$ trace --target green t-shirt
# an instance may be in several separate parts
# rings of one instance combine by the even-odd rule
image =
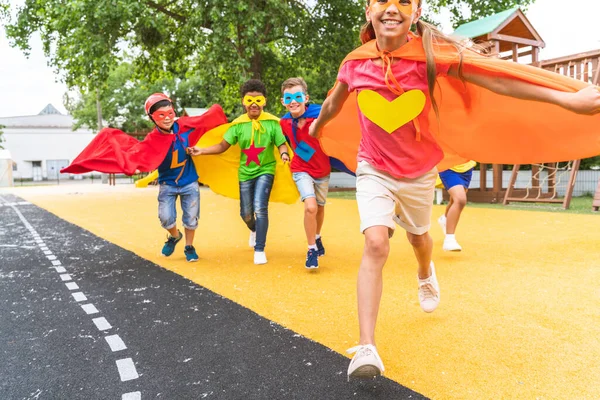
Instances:
[[[287,142],[283,134],[279,122],[274,120],[261,120],[260,122],[264,129],[261,133],[258,131],[254,132],[254,148],[265,148],[257,156],[259,163],[257,164],[251,155],[249,164],[248,161],[248,156],[245,150],[251,149],[252,132],[252,122],[239,123],[231,126],[222,138],[231,145],[238,143],[242,150],[240,158],[240,164],[238,172],[238,177],[241,182],[250,180],[265,174],[275,174],[276,166],[276,162],[273,145],[278,147]],[[252,155],[252,149],[248,152]]]

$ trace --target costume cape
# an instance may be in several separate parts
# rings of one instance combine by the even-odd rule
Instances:
[[[281,119],[290,119],[294,120],[292,123],[292,128],[293,132],[294,140],[297,144],[296,135],[297,120],[301,118],[304,118],[309,121],[313,121],[318,118],[321,110],[321,105],[314,104],[310,104],[306,109],[305,113],[297,119],[294,118],[289,112],[284,115]],[[333,168],[351,175],[355,175],[343,162],[336,158],[330,156],[329,159],[331,168]],[[286,138],[288,139],[288,143],[290,143],[289,139],[286,134]]]
[[[238,171],[240,164],[241,149],[237,143],[221,154],[215,155],[204,155],[192,157],[200,181],[210,187],[213,192],[234,199],[239,199],[239,188]],[[299,196],[289,165],[284,163],[281,159],[278,149],[274,145],[274,151],[276,162],[276,169],[274,182],[269,201],[293,204],[298,200]],[[226,131],[233,125],[252,122],[246,113],[229,123],[221,125],[209,131],[202,135],[196,145],[201,148],[212,146],[221,142]],[[136,183],[136,187],[144,187],[159,176],[156,171]],[[263,112],[259,117],[258,121],[267,120],[279,121],[278,118],[268,113]],[[290,159],[294,156],[290,148],[289,154]]]
[[[432,133],[446,155],[437,168],[441,171],[470,160],[475,160],[482,163],[515,164],[527,164],[582,159],[600,154],[600,115],[590,116],[579,115],[552,104],[517,99],[497,94],[473,84],[448,76],[439,76],[434,94],[439,108],[439,121],[432,108],[427,116],[420,116],[412,122],[426,120]],[[535,67],[482,56],[470,50],[463,50],[463,70],[493,77],[508,77],[565,92],[575,92],[590,85],[584,82]],[[350,101],[346,101],[341,112],[324,128],[321,140],[322,147],[326,153],[341,160],[346,166],[355,171],[357,162],[356,157],[361,136],[358,116],[356,94],[352,92]],[[393,57],[425,62],[426,60],[421,38],[415,37],[390,55]],[[451,44],[434,45],[436,64],[459,64],[460,55]],[[380,54],[374,39],[353,51],[343,60],[342,65],[349,60],[380,58]]]
[[[120,130],[111,128],[105,128],[100,131],[88,145],[73,161],[69,166],[61,170],[61,173],[70,173],[77,174],[95,171],[106,173],[122,173],[132,175],[138,170],[144,172],[154,171],[165,158],[174,140],[178,140],[176,134],[169,135],[161,134],[156,128],[146,136],[142,142]],[[189,143],[196,142],[208,131],[227,122],[227,119],[220,105],[213,105],[207,112],[200,116],[192,117],[182,117],[177,120],[179,127],[179,132],[184,132],[193,129],[189,136]]]

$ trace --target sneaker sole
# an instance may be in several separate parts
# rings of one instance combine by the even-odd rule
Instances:
[[[315,270],[319,268],[318,266],[305,266],[305,269],[310,270]]]
[[[196,262],[199,260],[197,259],[193,259],[191,260],[187,260],[187,262]]]
[[[444,248],[443,251],[448,252],[461,252],[462,250],[462,248],[458,248],[448,249]]]
[[[359,367],[355,370],[348,376],[348,381],[350,378],[363,379],[374,379],[381,376],[381,371],[376,366],[370,365],[364,365]]]

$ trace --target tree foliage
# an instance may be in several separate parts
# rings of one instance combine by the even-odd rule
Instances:
[[[424,0],[431,8],[431,14],[438,14],[442,8],[446,8],[452,13],[452,23],[455,28],[462,24],[476,20],[501,12],[514,7],[518,6],[525,10],[525,8],[536,0]]]
[[[311,97],[318,102],[323,100],[335,80],[339,63],[346,54],[359,44],[358,33],[364,20],[365,0],[47,0],[26,0],[21,8],[13,10],[14,18],[10,19],[6,10],[8,0],[0,0],[0,18],[5,21],[7,35],[14,45],[28,52],[30,36],[39,31],[49,63],[61,73],[68,85],[82,94],[68,102],[67,107],[81,122],[91,126],[96,126],[96,99],[100,100],[105,121],[126,131],[139,132],[149,128],[143,117],[142,104],[149,93],[156,91],[166,91],[180,107],[204,107],[218,102],[231,117],[241,112],[239,86],[249,78],[261,78],[267,85],[268,109],[275,113],[283,112],[279,102],[281,82],[290,76],[303,76],[307,80]],[[477,18],[517,5],[526,5],[533,0],[427,0],[434,14],[442,7],[449,7],[456,22]]]

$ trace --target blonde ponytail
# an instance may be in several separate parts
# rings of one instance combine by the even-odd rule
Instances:
[[[360,39],[362,44],[364,44],[376,38],[376,37],[373,25],[372,25],[371,21],[367,21],[361,28],[360,33]]]

